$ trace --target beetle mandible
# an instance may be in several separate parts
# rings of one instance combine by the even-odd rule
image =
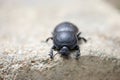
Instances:
[[[53,40],[53,44],[54,44],[51,49],[50,51],[50,55],[49,53],[51,59],[53,59],[54,55],[53,54],[53,50],[57,50],[60,54],[64,56],[68,56],[69,55],[71,50],[77,50],[76,57],[76,59],[78,59],[80,55],[80,49],[78,43],[78,41],[83,40],[84,42],[88,42],[87,41],[84,37],[80,37],[81,32],[79,32],[79,28],[78,30],[77,26],[70,22],[63,22],[59,24],[58,24],[55,28],[52,34],[52,37],[47,38],[46,41],[47,43],[49,39],[52,39]]]

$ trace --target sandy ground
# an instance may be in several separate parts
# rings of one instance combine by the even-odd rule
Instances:
[[[118,10],[106,1],[100,0],[50,0],[52,1],[44,0],[0,0],[0,80],[89,80],[119,80],[120,78],[120,22],[120,14]],[[71,55],[71,58],[67,60],[59,56],[61,55],[56,55],[55,59],[51,61],[48,55],[50,49],[52,45],[52,40],[47,43],[44,42],[47,37],[51,36],[52,31],[56,25],[64,21],[69,21],[77,25],[82,34],[88,41],[88,42],[80,45],[81,49],[81,57],[77,62],[74,58],[74,51]]]

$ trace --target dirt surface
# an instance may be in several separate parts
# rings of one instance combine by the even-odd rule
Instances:
[[[102,0],[50,0],[52,1],[44,0],[0,0],[0,80],[89,80],[120,80],[120,14],[118,10],[106,1]],[[45,39],[50,36],[52,31],[56,25],[64,21],[69,21],[77,25],[82,34],[88,41],[87,43],[82,42],[80,45],[81,49],[81,57],[77,62],[75,59],[75,52],[71,52],[70,59],[65,59],[56,54],[55,59],[51,61],[48,54],[52,45],[52,40],[45,44]]]

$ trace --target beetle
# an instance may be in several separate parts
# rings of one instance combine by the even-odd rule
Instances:
[[[87,41],[84,37],[80,37],[81,32],[79,32],[79,28],[78,30],[77,26],[70,22],[63,22],[57,25],[52,33],[52,37],[48,37],[46,40],[47,43],[50,39],[53,40],[53,44],[54,44],[51,49],[50,52],[49,57],[50,55],[51,60],[52,59],[54,58],[53,51],[53,50],[57,50],[59,53],[60,54],[63,56],[68,56],[70,53],[70,51],[75,50],[77,50],[76,57],[76,59],[78,59],[80,55],[80,49],[78,43],[78,41],[84,40],[82,41],[87,42]]]

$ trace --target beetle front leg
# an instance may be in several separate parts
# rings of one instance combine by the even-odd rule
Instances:
[[[52,60],[54,58],[53,51],[55,48],[55,46],[53,46],[50,51],[50,54],[49,55]]]
[[[82,41],[87,42],[87,40],[83,37],[78,37],[78,40],[84,40]]]
[[[47,43],[50,39],[53,40],[53,37],[50,37],[46,39],[46,41]]]
[[[76,60],[78,60],[80,56],[80,49],[78,45],[74,48],[77,50],[76,56]]]
[[[80,31],[77,35],[78,38],[81,34],[81,33]]]
[[[87,41],[84,37],[80,37],[81,32],[80,31],[77,35],[78,40],[83,40],[84,42],[88,42]]]

